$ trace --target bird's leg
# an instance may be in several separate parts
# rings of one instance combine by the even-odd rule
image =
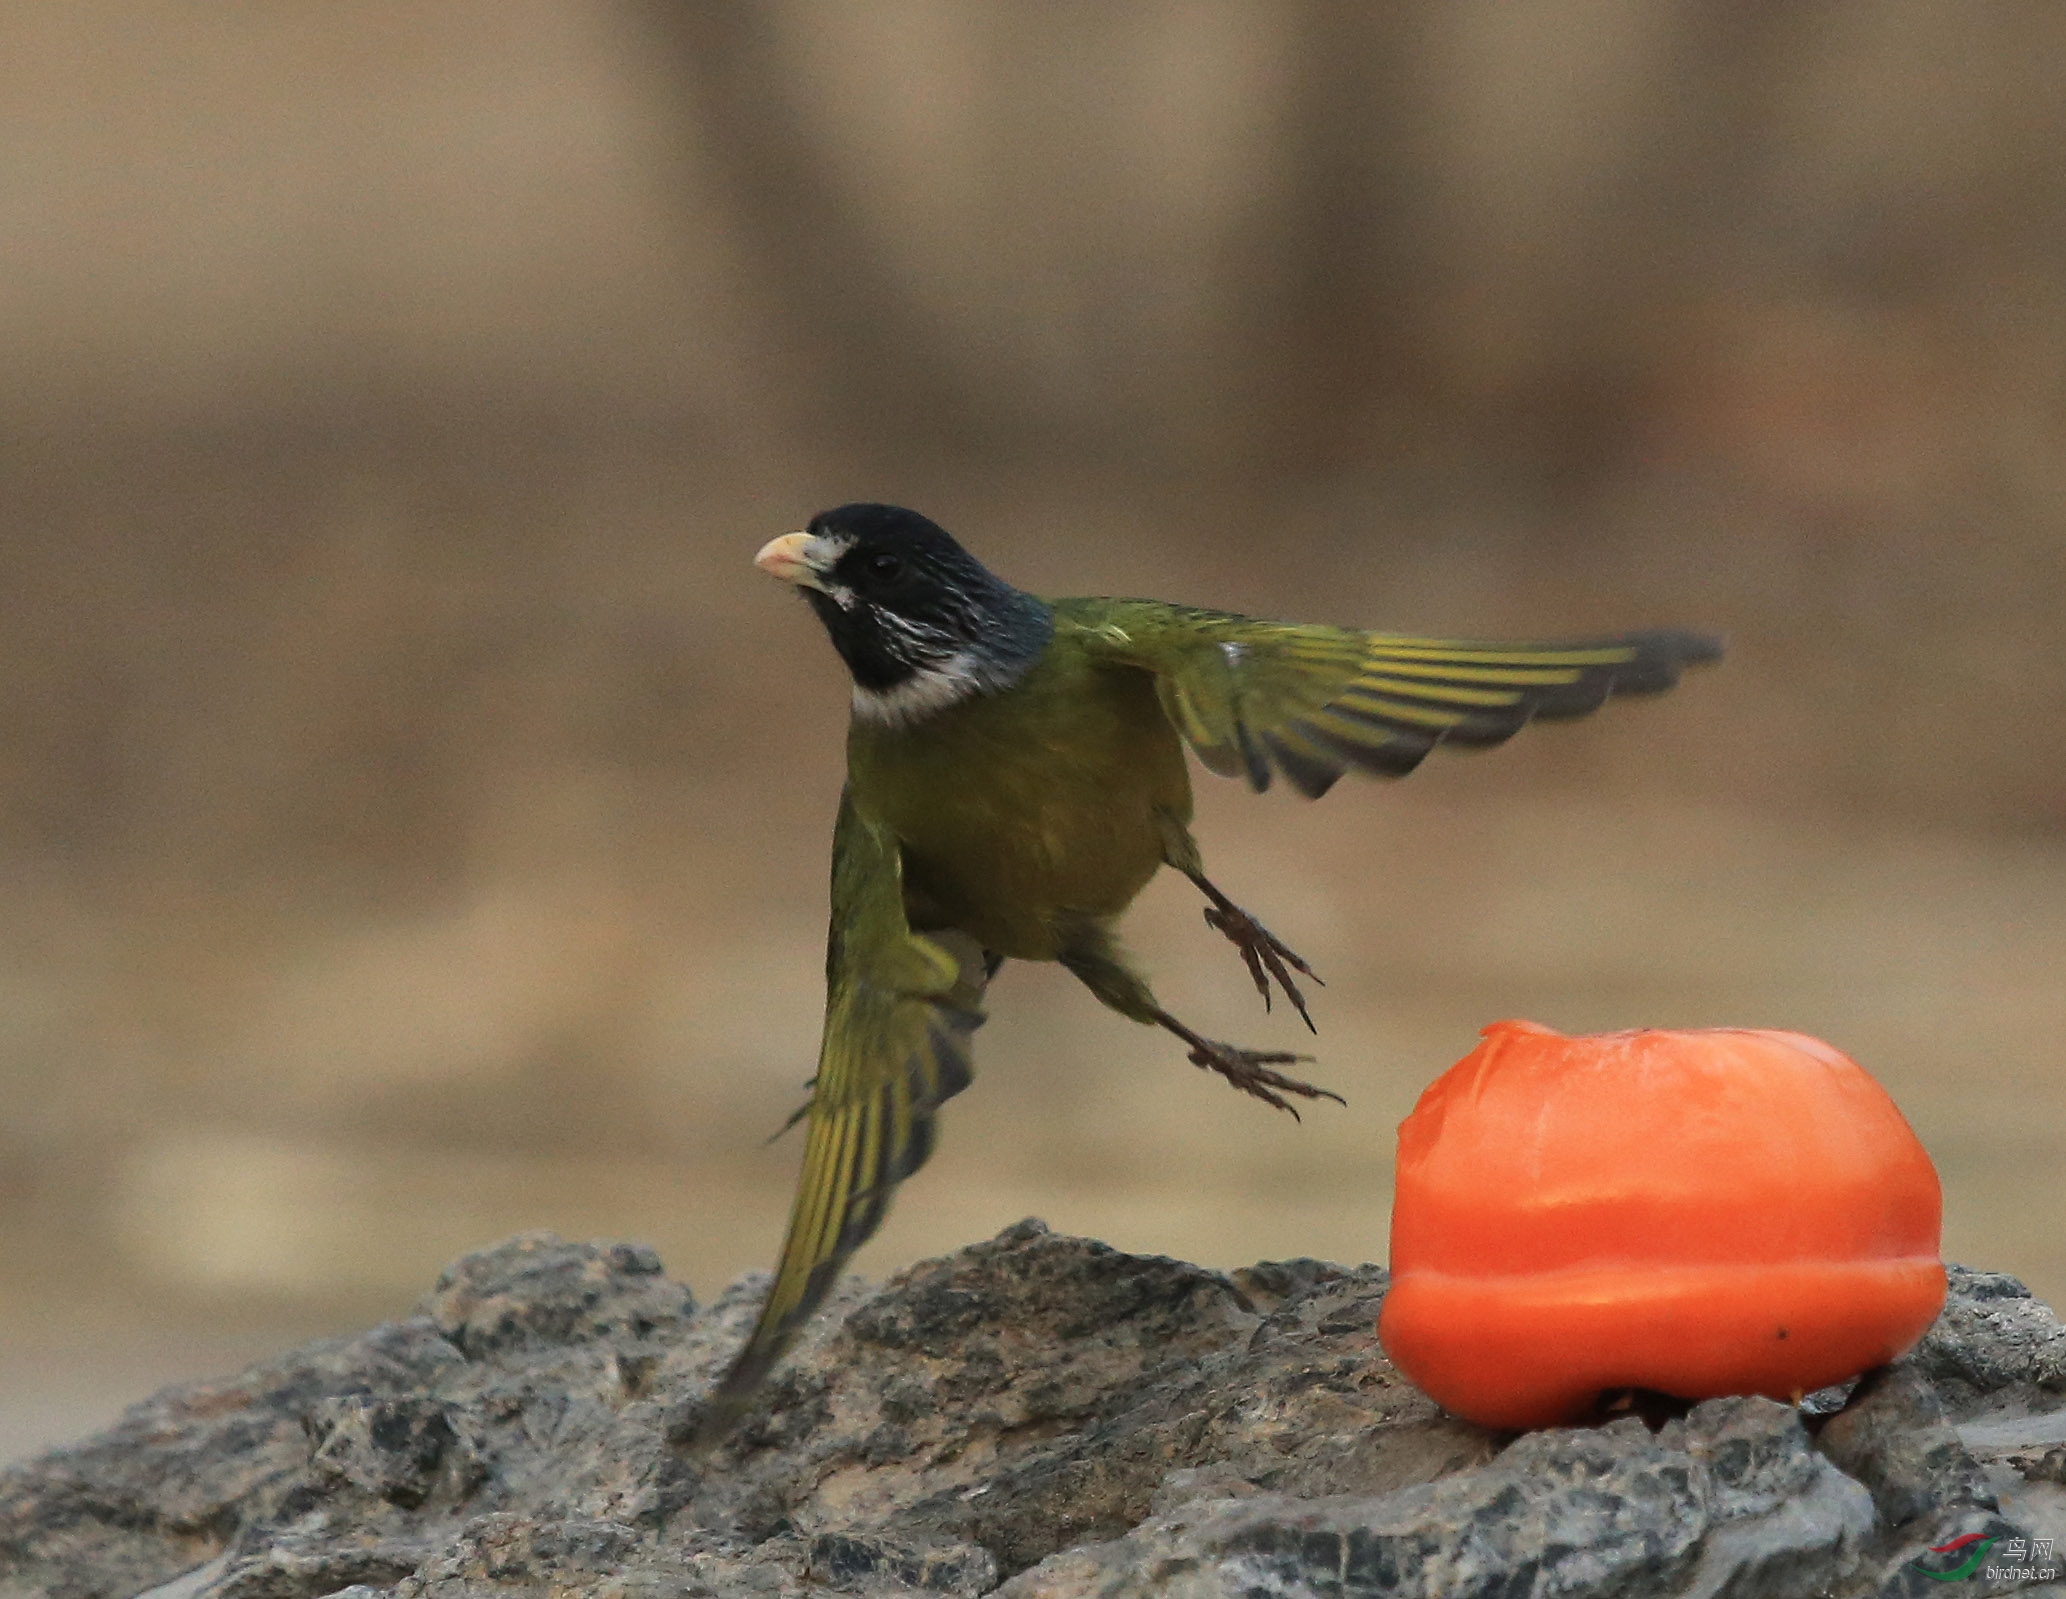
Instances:
[[[1235,944],[1268,1010],[1272,1007],[1271,979],[1277,982],[1311,1032],[1318,1033],[1303,996],[1287,968],[1294,969],[1317,984],[1324,985],[1303,958],[1271,934],[1258,920],[1234,903],[1204,875],[1200,853],[1186,826],[1177,818],[1165,812],[1157,815],[1163,837],[1163,861],[1186,875],[1211,902],[1204,912],[1204,921]]]
[[[1287,1094],[1308,1099],[1329,1098],[1345,1104],[1338,1095],[1269,1069],[1312,1058],[1290,1052],[1249,1050],[1206,1038],[1184,1025],[1159,1005],[1144,979],[1128,966],[1103,928],[1085,928],[1060,955],[1061,963],[1089,987],[1103,1003],[1131,1019],[1165,1028],[1189,1045],[1189,1059],[1199,1067],[1220,1073],[1232,1086],[1298,1118],[1298,1111],[1282,1096]]]
[[[1345,1105],[1340,1095],[1268,1069],[1272,1065],[1312,1060],[1312,1056],[1280,1051],[1256,1051],[1206,1039],[1158,1007],[1151,1019],[1190,1045],[1188,1058],[1194,1065],[1219,1073],[1234,1087],[1300,1119],[1297,1110],[1280,1095],[1287,1093],[1308,1099],[1326,1098]]]
[[[1302,957],[1280,941],[1254,917],[1234,903],[1198,871],[1187,874],[1211,902],[1203,913],[1205,922],[1235,943],[1268,1010],[1272,999],[1270,979],[1274,978],[1311,1032],[1318,1033],[1302,994],[1286,967],[1294,968],[1312,982],[1325,986]]]

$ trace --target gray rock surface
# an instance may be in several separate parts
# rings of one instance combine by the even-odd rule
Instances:
[[[1952,1265],[1947,1268],[1951,1290],[1944,1310],[1909,1358],[1926,1374],[1952,1414],[1962,1416],[2012,1396],[2036,1406],[2056,1407],[2066,1402],[2066,1331],[2055,1314],[2014,1277]]]
[[[1655,1437],[1634,1417],[1596,1430],[1526,1434],[1488,1466],[1388,1494],[1209,1502],[1151,1521],[1114,1544],[1068,1552],[1013,1580],[1002,1591],[1014,1599],[1177,1594],[1216,1599],[1245,1595],[1498,1596],[1521,1594],[1682,1595],[1816,1593],[1854,1567],[1875,1526],[1869,1493],[1816,1456],[1794,1411],[1768,1400],[1710,1401]]]
[[[1817,1440],[1823,1455],[1870,1489],[1881,1522],[1893,1530],[1965,1509],[1999,1510],[1999,1500],[1957,1433],[1945,1420],[1944,1407],[1927,1377],[1913,1361],[1870,1373],[1858,1386],[1846,1408],[1823,1425]]]
[[[2008,1278],[1959,1272],[1945,1315],[1914,1359],[1864,1382],[1830,1418],[1757,1399],[1711,1400],[1653,1433],[1640,1419],[1510,1438],[1446,1417],[1393,1370],[1374,1339],[1386,1273],[1296,1260],[1225,1274],[1052,1234],[1031,1221],[874,1288],[847,1282],[725,1446],[704,1459],[680,1453],[705,1393],[750,1324],[765,1279],[749,1277],[700,1310],[647,1249],[526,1235],[457,1262],[408,1319],[291,1352],[227,1380],[171,1389],[135,1407],[110,1432],[0,1474],[0,1599],[657,1599],[699,1594],[1074,1595],[1842,1596],[1941,1590],[1913,1568],[1917,1554],[1963,1530],[2042,1536],[2066,1442],[2057,1321]]]

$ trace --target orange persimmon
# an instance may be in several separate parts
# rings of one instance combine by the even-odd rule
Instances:
[[[1379,1318],[1380,1341],[1397,1366],[1447,1410],[1488,1425],[1518,1429],[1580,1420],[1607,1389],[1642,1388],[1691,1399],[1755,1392],[1784,1400],[1889,1361],[1913,1344],[1939,1311],[1946,1287],[1939,1255],[1941,1194],[1934,1167],[1892,1099],[1860,1066],[1830,1046],[1799,1034],[1755,1029],[1645,1030],[1571,1038],[1527,1021],[1487,1026],[1480,1046],[1428,1087],[1399,1131],[1389,1290]]]

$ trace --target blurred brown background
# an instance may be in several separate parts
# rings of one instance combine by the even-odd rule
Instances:
[[[1475,633],[1683,622],[1728,630],[1732,659],[1671,696],[1309,805],[1205,780],[1201,833],[1216,875],[1323,973],[1316,1076],[1350,1098],[1295,1125],[1231,1094],[1050,970],[1008,967],[942,1148],[860,1264],[874,1274],[1031,1214],[1129,1246],[1226,1264],[1289,1254],[1382,1258],[1393,1124],[1488,1019],[1519,1014],[1571,1029],[1722,1021],[1807,1029],[1858,1055],[1899,1097],[1945,1174],[1948,1252],[2065,1298],[2066,756],[2066,12],[2049,0],[1709,0],[1084,0],[162,7],[20,0],[0,17],[0,1349],[0,1459],[95,1424],[154,1384],[406,1307],[448,1257],[524,1226],[648,1238],[702,1294],[773,1255],[798,1145],[762,1146],[811,1073],[845,680],[807,611],[748,565],[763,539],[852,497],[916,504],[1029,588],[1153,594],[1285,616]],[[1219,1035],[1290,1046],[1184,887],[1159,884],[1131,927],[1172,1008]]]

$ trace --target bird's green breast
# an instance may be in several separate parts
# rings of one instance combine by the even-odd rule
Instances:
[[[857,801],[891,828],[903,846],[906,892],[915,926],[959,926],[998,954],[1030,960],[1055,959],[1072,926],[1116,916],[1162,864],[1163,815],[1188,822],[1192,804],[1182,748],[1158,701],[1150,673],[1095,661],[1063,628],[1029,673],[1010,689],[974,697],[913,722],[893,726],[856,717],[849,735],[850,782]]]

